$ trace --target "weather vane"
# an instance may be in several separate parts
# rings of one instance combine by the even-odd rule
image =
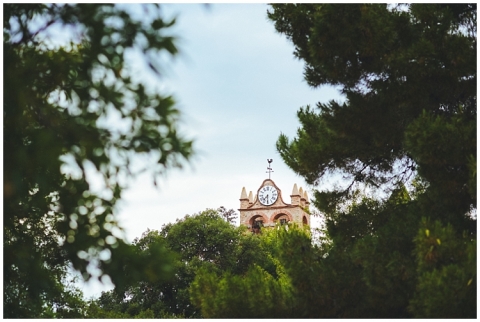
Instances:
[[[267,159],[268,165],[266,173],[270,174],[269,175],[269,180],[270,178],[271,171],[272,172],[274,172],[271,167],[271,163],[273,162],[273,159]]]

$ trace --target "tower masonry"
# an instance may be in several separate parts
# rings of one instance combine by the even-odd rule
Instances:
[[[248,227],[253,232],[257,232],[263,227],[272,227],[277,224],[282,224],[295,223],[301,226],[310,225],[310,215],[308,211],[310,203],[306,192],[302,188],[298,189],[297,184],[294,185],[290,197],[290,203],[285,202],[280,188],[270,179],[265,179],[258,189],[255,196],[251,191],[247,194],[247,190],[243,187],[240,197],[240,224]]]

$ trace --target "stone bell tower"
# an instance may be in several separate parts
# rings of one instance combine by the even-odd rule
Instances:
[[[248,195],[244,186],[242,189],[240,200],[240,224],[246,226],[253,232],[257,232],[263,227],[274,227],[277,223],[282,224],[295,223],[301,226],[310,225],[309,202],[307,194],[302,188],[298,189],[297,184],[294,184],[290,198],[290,204],[284,201],[281,189],[270,178],[270,173],[273,172],[270,166],[272,160],[268,158],[269,165],[267,173],[269,173],[269,178],[264,180],[258,189],[255,197],[251,190]]]

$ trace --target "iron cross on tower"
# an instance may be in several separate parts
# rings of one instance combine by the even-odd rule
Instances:
[[[273,162],[273,159],[267,159],[268,165],[266,173],[270,174],[269,175],[269,180],[270,178],[271,172],[274,172],[271,167],[271,163]]]

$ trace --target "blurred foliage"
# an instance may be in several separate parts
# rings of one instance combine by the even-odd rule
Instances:
[[[4,317],[13,318],[40,317],[46,308],[60,312],[67,301],[63,280],[69,263],[86,278],[108,276],[118,287],[127,282],[125,278],[157,281],[169,267],[169,262],[162,247],[152,247],[149,254],[139,254],[133,246],[125,243],[123,233],[116,220],[116,205],[129,181],[143,171],[150,171],[155,181],[169,168],[181,166],[192,154],[192,142],[178,134],[179,113],[171,96],[159,94],[148,82],[148,77],[139,77],[138,66],[126,57],[135,54],[136,60],[146,66],[144,73],[160,77],[162,57],[175,55],[177,51],[173,37],[168,32],[174,21],[165,20],[158,5],[143,5],[129,9],[140,9],[140,16],[112,4],[4,4],[4,106],[3,110],[4,130]],[[124,269],[125,265],[131,267],[126,277]]]
[[[314,204],[322,212],[324,227],[315,241],[310,232],[291,225],[265,229],[257,236],[232,225],[236,212],[224,208],[210,209],[166,225],[159,231],[148,231],[131,245],[126,243],[115,219],[116,204],[131,178],[149,169],[156,181],[168,168],[182,165],[192,154],[192,143],[179,135],[176,124],[179,116],[172,97],[158,94],[136,75],[136,67],[126,57],[131,53],[139,54],[151,75],[161,75],[161,55],[176,55],[174,40],[167,30],[175,22],[164,20],[157,5],[144,5],[140,18],[116,5],[6,4],[4,12],[4,317],[130,318],[476,318],[476,4],[272,4],[268,14],[276,29],[294,43],[294,55],[305,63],[305,79],[310,86],[335,85],[345,97],[345,102],[317,103],[317,109],[306,106],[297,112],[301,125],[293,141],[282,134],[276,145],[286,164],[312,184],[317,186],[336,173],[344,179],[330,190],[316,190]],[[115,289],[88,303],[82,301],[80,292],[65,282],[69,263],[86,278],[110,276]],[[58,46],[52,41],[55,28],[70,28],[72,40]],[[102,191],[94,190],[89,177],[100,178]]]

